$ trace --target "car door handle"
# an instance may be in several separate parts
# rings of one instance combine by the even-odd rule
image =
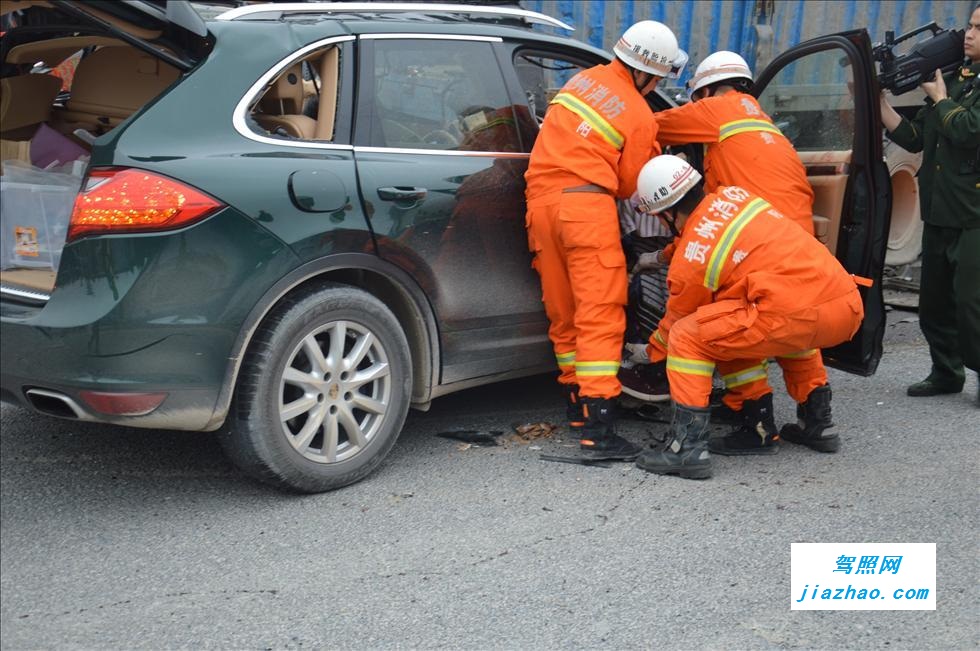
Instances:
[[[381,199],[388,201],[421,201],[425,199],[427,195],[427,189],[415,187],[385,187],[377,189],[378,194]]]

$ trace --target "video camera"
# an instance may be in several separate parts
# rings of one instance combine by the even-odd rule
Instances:
[[[937,69],[945,73],[956,69],[964,60],[964,30],[943,30],[934,21],[909,32],[895,39],[893,31],[887,31],[884,43],[874,45],[873,58],[880,63],[879,80],[882,86],[897,96],[914,89],[924,81],[930,81]],[[907,52],[898,56],[894,54],[895,46],[925,31],[930,31],[932,36],[916,44]]]

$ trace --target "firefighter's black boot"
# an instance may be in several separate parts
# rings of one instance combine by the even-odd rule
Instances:
[[[725,403],[711,407],[711,422],[715,424],[721,424],[742,425],[744,418],[743,411],[738,411],[734,410]]]
[[[566,403],[566,420],[568,424],[569,430],[572,436],[579,437],[583,427],[585,426],[585,418],[581,401],[579,394],[579,385],[575,384],[560,384]]]
[[[705,479],[711,477],[712,468],[708,445],[710,409],[690,407],[674,403],[674,411],[671,426],[664,443],[651,450],[645,451],[639,458],[636,465],[646,471],[658,474],[671,474],[690,479]]]
[[[711,452],[723,455],[767,455],[776,454],[779,449],[779,437],[774,420],[772,398],[772,394],[768,393],[756,400],[746,400],[740,413],[743,421],[723,437],[710,440],[709,447]]]
[[[820,452],[837,452],[840,446],[840,441],[837,434],[830,434],[825,431],[834,426],[831,417],[831,400],[832,394],[829,386],[825,385],[811,391],[805,402],[797,406],[797,413],[798,423],[785,425],[781,428],[780,436],[783,440],[804,445]]]
[[[580,449],[592,452],[598,457],[631,461],[635,459],[641,451],[640,447],[619,436],[615,432],[615,399],[584,397],[581,400],[585,422],[583,427],[578,430],[580,438]]]

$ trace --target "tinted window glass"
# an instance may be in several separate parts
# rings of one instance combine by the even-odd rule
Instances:
[[[534,119],[521,124],[522,128],[521,135],[526,147],[526,151],[530,152],[538,131],[538,127],[543,120],[551,100],[575,74],[596,64],[543,52],[524,50],[514,55],[514,69],[526,96],[527,106]]]
[[[531,52],[520,52],[515,57],[514,64],[517,75],[526,94],[528,103],[539,124],[543,119],[550,101],[571,77],[581,70],[591,66],[583,62],[574,61],[548,54],[542,54]]]
[[[379,39],[374,42],[374,114],[371,120],[371,144],[375,146],[415,149],[482,151],[520,151],[515,115],[490,43],[465,41]]]
[[[773,78],[759,97],[763,109],[790,140],[798,151],[850,150],[854,137],[854,98],[850,88],[854,77],[850,62],[839,49],[832,49],[808,55],[786,66]]]

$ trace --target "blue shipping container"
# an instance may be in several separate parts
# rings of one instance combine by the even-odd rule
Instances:
[[[881,2],[870,0],[830,1],[810,0],[704,0],[692,1],[598,0],[525,0],[521,3],[524,8],[549,15],[575,27],[572,36],[609,52],[624,29],[638,20],[651,19],[665,23],[674,30],[681,45],[690,55],[690,63],[679,83],[684,84],[699,61],[716,50],[730,50],[742,54],[754,69],[758,64],[798,43],[821,35],[865,27],[874,42],[884,41],[885,31],[893,30],[897,36],[934,20],[942,27],[964,27],[976,2],[972,0],[899,0]],[[757,23],[772,27],[771,51],[757,51]],[[798,83],[820,83],[820,78],[798,79]]]

